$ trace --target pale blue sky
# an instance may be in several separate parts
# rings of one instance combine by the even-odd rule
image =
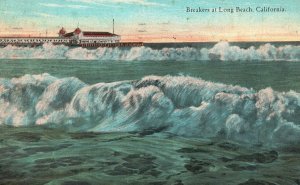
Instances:
[[[22,33],[29,34],[45,34],[47,29],[49,35],[54,35],[57,31],[59,27],[64,26],[68,31],[72,31],[78,24],[84,30],[91,30],[112,31],[111,24],[113,17],[116,22],[116,32],[122,35],[129,40],[137,37],[144,40],[169,40],[175,37],[188,40],[218,40],[222,39],[231,40],[238,40],[242,38],[249,38],[250,41],[258,37],[260,41],[265,37],[282,40],[284,36],[298,39],[297,32],[300,28],[300,0],[245,0],[243,1],[233,0],[132,0],[0,0],[0,34],[4,34],[13,33],[18,34]],[[186,7],[193,7],[210,8],[220,7],[229,8],[238,6],[254,8],[258,6],[283,7],[288,12],[280,13],[236,13],[232,14],[228,13],[186,13]]]

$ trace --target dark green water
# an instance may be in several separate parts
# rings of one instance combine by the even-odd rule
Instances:
[[[300,154],[283,151],[277,151],[254,147],[250,148],[234,143],[222,140],[218,141],[203,140],[199,139],[174,137],[141,136],[127,133],[108,133],[104,134],[90,133],[69,133],[54,129],[32,128],[0,128],[0,139],[10,144],[0,145],[0,166],[0,185],[112,185],[230,185],[299,185],[299,166]]]
[[[148,75],[189,75],[195,77],[199,77],[205,80],[229,84],[238,85],[258,90],[267,87],[271,87],[275,90],[282,91],[287,91],[291,90],[300,91],[300,63],[296,62],[209,62],[194,62],[166,61],[162,62],[152,61],[133,61],[129,62],[125,61],[105,61],[107,62],[91,61],[61,60],[40,60],[36,59],[24,60],[16,60],[2,59],[0,62],[0,77],[5,78],[10,78],[22,76],[25,74],[35,74],[48,73],[57,77],[66,77],[75,76],[87,83],[92,84],[100,82],[110,82],[124,80],[130,80],[139,79]]]

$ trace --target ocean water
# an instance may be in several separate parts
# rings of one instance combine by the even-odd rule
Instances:
[[[149,44],[139,48],[100,48],[92,50],[62,46],[45,45],[38,48],[21,48],[10,46],[0,49],[0,136],[1,146],[0,178],[4,179],[3,184],[166,184],[242,184],[299,184],[300,101],[300,47],[297,42],[289,43],[222,43],[186,44]],[[282,174],[287,167],[291,169]],[[19,168],[26,165],[24,170]]]

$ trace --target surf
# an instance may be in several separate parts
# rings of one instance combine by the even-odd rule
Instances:
[[[300,139],[299,113],[300,109],[300,94],[294,91],[284,92],[277,92],[270,88],[255,90],[242,87],[211,82],[187,76],[146,76],[140,80],[120,81],[109,83],[100,83],[89,85],[74,77],[64,78],[58,78],[45,73],[38,75],[26,75],[19,78],[5,79],[0,79],[0,124],[17,127],[32,126],[44,126],[52,128],[62,128],[68,131],[87,132],[142,132],[152,130],[157,133],[162,132],[169,133],[184,137],[209,138],[222,138],[249,144],[261,144],[269,146],[288,146],[298,143]]]
[[[161,49],[155,49],[148,46],[127,48],[106,48],[88,49],[79,47],[75,48],[69,47],[62,45],[53,45],[48,43],[43,45],[42,47],[33,48],[10,46],[4,48],[0,48],[0,59],[67,59],[78,60],[119,61],[199,61],[245,61],[243,62],[252,61],[300,61],[300,46],[294,45],[290,45],[276,46],[269,43],[258,46],[251,46],[244,48],[225,42],[220,42],[211,47],[203,47],[199,48],[195,47],[165,47]]]

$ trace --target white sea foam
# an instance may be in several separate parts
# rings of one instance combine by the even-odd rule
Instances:
[[[203,138],[218,137],[254,144],[261,143],[272,145],[281,145],[285,146],[300,143],[300,94],[293,91],[283,93],[274,91],[270,88],[263,89],[258,91],[241,87],[209,82],[196,78],[180,76],[149,76],[137,81],[125,81],[110,83],[101,83],[93,85],[88,85],[75,78],[67,78],[59,79],[47,74],[41,75],[26,75],[20,78],[6,79],[0,79],[0,124],[19,126],[36,125],[45,125],[51,127],[63,127],[72,131],[124,132],[129,131],[162,130],[186,137],[199,137]]]
[[[275,61],[279,60],[290,61],[300,61],[300,46],[285,45],[285,46],[276,47],[271,44],[266,44],[256,47],[252,46],[246,49],[241,48],[237,46],[233,46],[226,42],[221,42],[210,48],[203,48],[201,49],[189,47],[179,48],[172,48],[154,49],[147,47],[136,47],[124,49],[125,48],[108,48],[88,49],[77,47],[79,48],[71,48],[62,45],[56,46],[49,44],[44,44],[42,47],[32,48],[8,46],[4,48],[0,48],[0,59],[63,59],[86,60],[114,60],[137,61],[144,61],[151,60],[160,61],[165,60],[192,61],[190,60],[199,61],[219,60],[224,61]]]

